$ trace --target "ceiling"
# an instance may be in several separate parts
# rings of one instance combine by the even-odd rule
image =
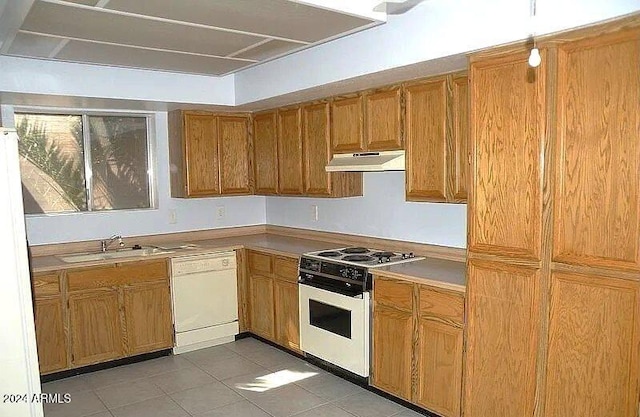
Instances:
[[[175,72],[221,76],[382,23],[369,16],[361,16],[289,0],[35,0],[18,30],[3,43],[0,54],[23,57]]]

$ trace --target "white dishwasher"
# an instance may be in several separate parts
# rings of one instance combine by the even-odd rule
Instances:
[[[175,345],[173,352],[177,354],[212,346],[232,341],[239,331],[238,320],[236,255],[234,251],[227,251],[171,258],[172,273],[171,278],[172,300],[173,306],[175,333]]]

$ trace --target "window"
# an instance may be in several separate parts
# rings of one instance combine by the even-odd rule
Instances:
[[[152,195],[147,118],[143,116],[121,115],[15,113],[16,126],[20,139],[19,143],[20,165],[25,213],[31,214],[152,208]]]

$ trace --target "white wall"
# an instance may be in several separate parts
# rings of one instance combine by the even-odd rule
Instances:
[[[537,10],[536,27],[532,27],[530,16],[530,0],[428,0],[402,15],[389,16],[386,24],[342,38],[266,63],[236,73],[236,104],[243,104],[367,75],[399,68],[527,38],[533,29],[539,34],[557,31],[608,19],[640,10],[640,0],[537,0]]]
[[[167,102],[232,106],[235,102],[234,83],[234,75],[219,77],[165,72],[62,62],[4,56],[0,56],[0,92],[62,96],[135,100],[154,102]]]
[[[464,248],[466,244],[466,204],[421,203],[405,202],[404,172],[374,172],[364,174],[364,192],[362,197],[335,199],[280,197],[267,197],[266,207],[268,224],[278,225],[385,238]],[[312,219],[312,205],[318,205],[318,222]]]
[[[167,118],[167,112],[156,112],[155,117],[155,142],[158,201],[158,210],[117,211],[98,213],[64,214],[27,217],[27,236],[31,245],[98,239],[103,239],[115,234],[126,236],[154,234],[247,225],[265,224],[265,198],[260,196],[249,196],[194,199],[175,199],[170,197]],[[217,220],[215,214],[217,206],[224,206],[226,214],[224,220]],[[169,224],[170,210],[176,210],[177,221],[175,224]]]

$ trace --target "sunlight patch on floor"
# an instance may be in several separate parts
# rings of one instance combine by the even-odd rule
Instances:
[[[259,392],[263,392],[305,379],[309,378],[318,374],[317,372],[302,372],[287,370],[283,370],[255,378],[253,381],[246,383],[239,383],[235,385],[236,388],[248,391]]]

